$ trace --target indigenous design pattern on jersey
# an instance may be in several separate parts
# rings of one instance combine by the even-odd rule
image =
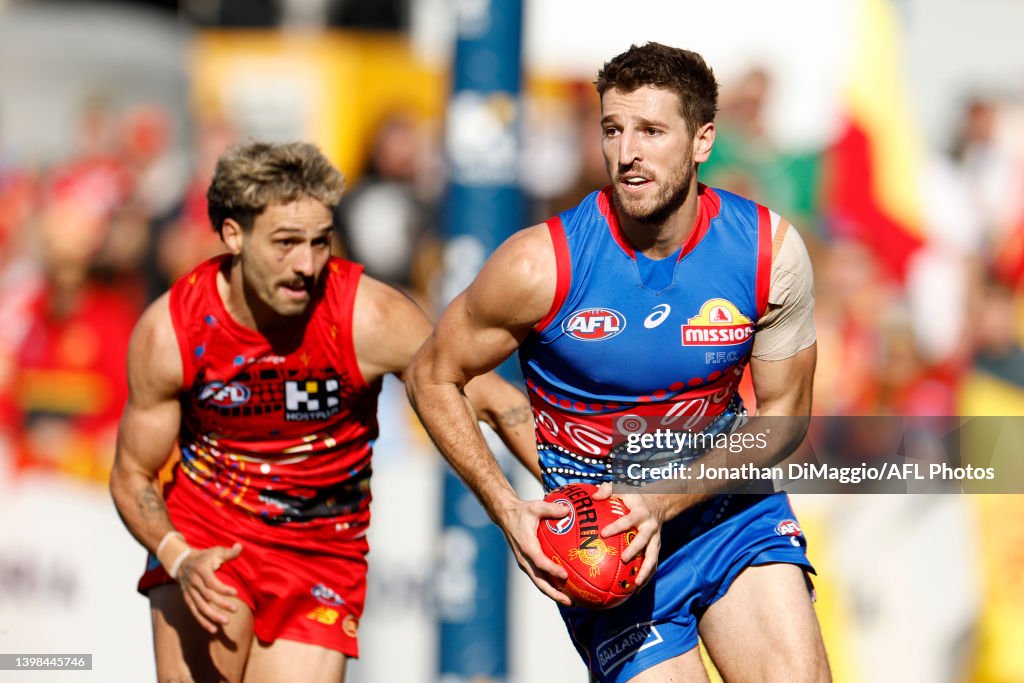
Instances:
[[[612,206],[611,187],[587,196],[580,205],[547,221],[556,254],[558,277],[554,305],[520,349],[520,359],[536,422],[536,432],[545,486],[550,489],[574,481],[596,481],[612,478],[611,458],[622,452],[628,434],[664,430],[715,433],[730,428],[744,411],[737,390],[751,352],[755,327],[767,304],[771,262],[771,215],[767,209],[731,193],[700,186],[697,225],[676,255],[657,261],[636,252],[621,230]],[[681,460],[698,455],[682,453]]]
[[[311,303],[312,312],[304,329],[297,319],[294,329],[303,334],[287,347],[275,347],[261,334],[240,324],[229,315],[217,290],[217,273],[229,265],[226,256],[206,261],[176,283],[171,290],[170,308],[184,366],[180,471],[175,479],[199,486],[212,499],[272,524],[338,518],[336,528],[361,536],[369,520],[370,449],[377,436],[376,405],[381,382],[367,385],[359,371],[352,343],[352,313],[361,266],[333,257],[324,271],[323,281]]]

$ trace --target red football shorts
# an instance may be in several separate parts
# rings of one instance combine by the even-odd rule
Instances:
[[[254,634],[261,642],[270,643],[279,638],[313,644],[341,652],[350,657],[358,657],[357,632],[365,601],[368,544],[365,537],[351,539],[352,532],[333,520],[298,524],[270,525],[230,510],[211,499],[186,477],[179,473],[166,498],[171,521],[192,547],[200,549],[215,546],[231,547],[237,541],[244,547],[240,556],[223,564],[217,571],[218,579],[238,590],[238,598],[248,605],[254,616]],[[151,555],[137,589],[145,595],[153,587],[174,582]]]

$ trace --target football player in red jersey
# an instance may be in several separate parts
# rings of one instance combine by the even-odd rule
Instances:
[[[371,446],[377,435],[376,400],[385,373],[402,378],[414,353],[430,333],[430,322],[413,302],[393,288],[363,275],[360,265],[331,256],[332,209],[340,199],[344,178],[313,145],[298,143],[277,145],[254,142],[233,149],[220,158],[208,194],[210,219],[229,252],[199,265],[146,310],[134,331],[128,354],[129,398],[122,417],[110,487],[117,508],[130,533],[152,553],[139,587],[150,599],[159,680],[340,681],[348,658],[358,655],[357,631],[365,594]],[[529,407],[525,395],[491,374],[469,387],[474,413],[493,426],[520,459],[537,471]],[[158,478],[177,442],[181,457],[163,491]]]

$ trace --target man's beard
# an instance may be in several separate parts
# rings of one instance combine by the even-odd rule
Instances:
[[[693,164],[687,162],[680,174],[669,178],[667,184],[661,184],[655,197],[639,199],[631,196],[623,190],[620,183],[614,182],[616,207],[627,217],[638,222],[648,224],[662,224],[683,204],[687,197],[694,173]],[[631,168],[620,172],[618,178],[632,170],[643,171]]]

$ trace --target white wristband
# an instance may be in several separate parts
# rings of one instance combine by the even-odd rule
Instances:
[[[173,579],[177,579],[178,572],[185,558],[192,553],[192,548],[188,548],[180,554],[174,562],[168,571],[168,575]]]
[[[158,560],[162,551],[171,538],[175,536],[180,537],[183,541],[185,539],[182,533],[175,530],[173,530],[166,533],[161,540],[158,545],[154,555]]]

